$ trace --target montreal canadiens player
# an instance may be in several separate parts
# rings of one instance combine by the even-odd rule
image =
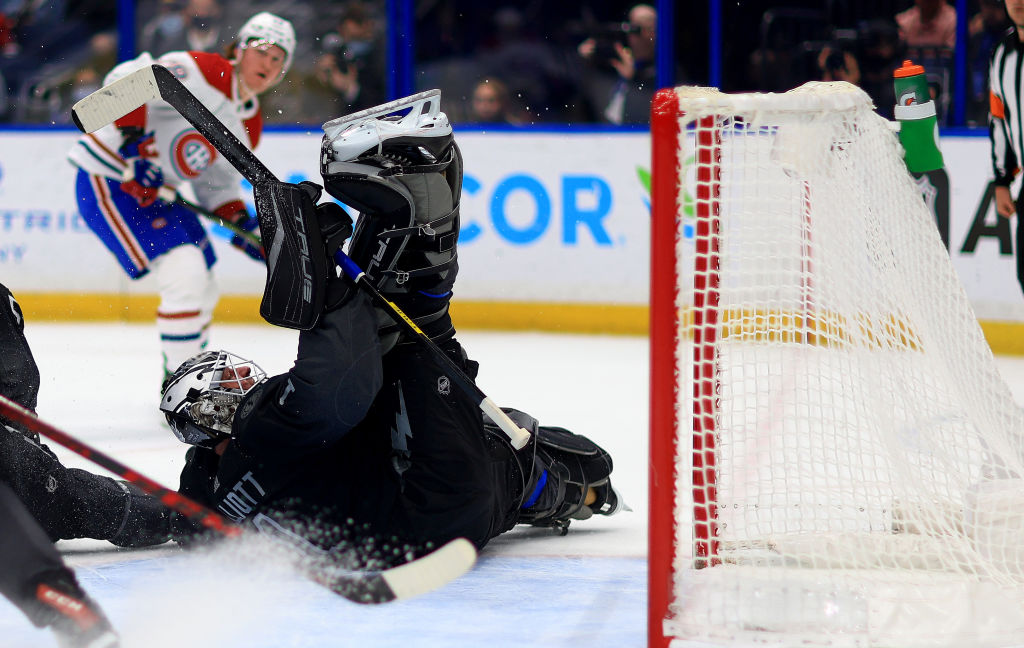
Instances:
[[[247,231],[256,230],[257,222],[243,205],[239,173],[169,105],[157,100],[143,106],[106,127],[80,138],[69,154],[70,161],[79,168],[76,181],[77,204],[84,221],[110,251],[131,280],[154,274],[160,297],[157,320],[166,375],[205,347],[218,292],[211,269],[217,258],[199,218],[185,207],[158,199],[157,193],[163,185],[174,190],[189,182],[200,205]],[[291,65],[297,41],[291,22],[264,11],[253,16],[240,29],[230,57],[204,52],[170,52],[155,60],[147,52],[114,68],[105,78],[106,85],[135,70],[156,62],[168,68],[229,130],[252,149],[258,145],[263,127],[258,96],[279,84]],[[262,263],[264,251],[237,235],[231,243]]]
[[[505,409],[517,424],[532,433],[530,442],[519,451],[455,384],[445,367],[349,281],[332,272],[316,279],[325,284],[325,306],[313,328],[300,332],[295,364],[288,372],[268,378],[256,364],[224,351],[209,351],[185,362],[165,382],[160,406],[177,437],[189,445],[180,490],[240,523],[266,529],[266,521],[322,548],[358,547],[355,560],[404,560],[457,537],[467,538],[478,548],[519,523],[566,530],[571,520],[611,514],[623,507],[610,482],[611,456],[591,440],[558,427],[545,427],[523,412]],[[327,258],[352,234],[348,252],[376,288],[401,309],[471,378],[479,368],[459,343],[448,310],[458,269],[456,250],[462,180],[462,158],[437,94],[425,93],[326,123],[320,168],[328,194],[360,212],[354,231],[349,215],[331,201],[317,206],[321,187],[301,182],[309,197],[300,213],[286,222],[307,221],[320,228]]]

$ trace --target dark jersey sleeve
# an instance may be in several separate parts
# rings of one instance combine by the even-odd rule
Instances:
[[[358,294],[342,307],[325,313],[315,329],[301,332],[296,362],[289,372],[271,378],[250,392],[239,406],[233,425],[233,438],[220,460],[212,503],[214,507],[236,520],[247,517],[271,500],[290,482],[301,476],[311,458],[335,445],[365,418],[383,382],[381,353],[373,307],[364,295]]]
[[[40,383],[39,371],[24,333],[24,320],[21,309],[11,292],[0,283],[0,351],[0,394],[31,410],[35,411]]]

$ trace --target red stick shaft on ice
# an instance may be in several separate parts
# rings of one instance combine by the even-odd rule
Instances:
[[[63,446],[155,496],[166,506],[209,528],[231,537],[239,535],[242,530],[238,527],[230,524],[221,516],[212,510],[177,492],[167,488],[130,468],[107,454],[75,438],[40,419],[36,414],[0,394],[0,414],[10,420],[23,425],[29,429]]]

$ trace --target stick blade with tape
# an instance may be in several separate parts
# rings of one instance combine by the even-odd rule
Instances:
[[[457,538],[447,543],[430,554],[406,563],[381,571],[363,572],[328,566],[312,573],[313,580],[353,602],[363,604],[378,604],[411,599],[445,586],[468,572],[476,562],[477,552],[468,540]]]
[[[72,109],[72,118],[76,126],[84,133],[91,133],[111,123],[147,103],[160,98],[160,89],[154,76],[152,67],[144,67],[94,92],[75,103]]]

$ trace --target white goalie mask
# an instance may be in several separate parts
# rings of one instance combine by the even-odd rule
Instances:
[[[207,447],[212,447],[224,439],[230,438],[233,419],[241,400],[267,377],[265,372],[255,363],[225,351],[210,351],[198,355],[184,362],[163,384],[160,408],[176,437],[186,444]]]

